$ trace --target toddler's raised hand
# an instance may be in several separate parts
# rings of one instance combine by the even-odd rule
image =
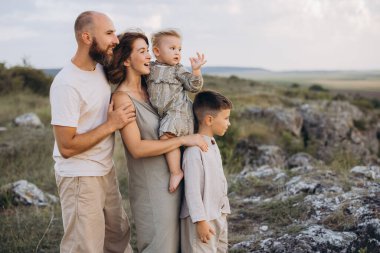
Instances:
[[[196,70],[200,70],[200,68],[208,61],[206,60],[205,59],[203,52],[201,55],[198,51],[197,53],[197,57],[191,57],[189,58],[191,63],[191,66],[193,71]]]

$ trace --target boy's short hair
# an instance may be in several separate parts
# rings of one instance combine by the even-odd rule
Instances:
[[[210,115],[215,116],[222,110],[228,109],[232,109],[233,105],[231,101],[227,98],[221,94],[217,92],[209,90],[205,91],[203,91],[197,94],[194,99],[193,106],[193,110],[195,117],[197,123],[201,122],[206,115]]]
[[[172,36],[176,37],[180,39],[182,39],[182,37],[179,31],[175,29],[171,28],[169,29],[165,29],[152,34],[151,38],[151,42],[153,47],[157,47],[161,38],[167,36]]]

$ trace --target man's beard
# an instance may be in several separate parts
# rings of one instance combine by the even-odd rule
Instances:
[[[89,53],[90,57],[95,61],[100,64],[104,66],[108,66],[111,62],[113,58],[113,55],[108,55],[107,52],[109,48],[107,48],[104,50],[101,49],[98,45],[96,38],[94,38],[93,42],[90,48]]]

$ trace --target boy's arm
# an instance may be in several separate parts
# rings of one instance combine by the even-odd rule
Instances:
[[[202,242],[207,243],[211,239],[212,235],[215,235],[215,231],[212,229],[207,221],[207,218],[203,202],[204,180],[204,169],[202,160],[201,151],[197,148],[192,148],[187,150],[184,156],[183,167],[185,182],[185,192],[186,200],[192,222],[196,224],[197,233],[199,238]]]

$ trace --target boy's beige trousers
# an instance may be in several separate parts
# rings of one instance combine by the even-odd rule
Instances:
[[[196,228],[196,224],[192,223],[190,216],[184,219],[181,219],[181,253],[224,253],[228,252],[228,227],[227,223],[226,214],[222,214],[222,216],[217,219],[208,222],[215,231],[216,235],[212,236],[208,243],[204,243],[199,239]]]

